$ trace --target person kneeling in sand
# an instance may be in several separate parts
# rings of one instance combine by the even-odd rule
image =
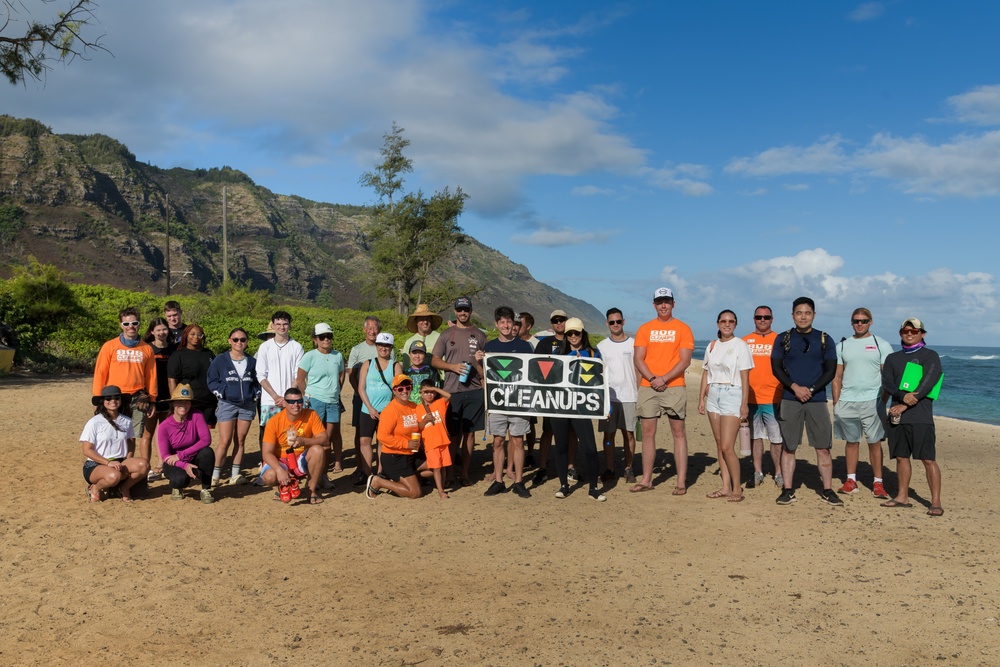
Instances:
[[[86,424],[80,436],[83,454],[87,458],[83,467],[83,475],[88,484],[89,502],[100,502],[102,491],[115,487],[119,488],[123,502],[132,502],[130,491],[131,487],[146,476],[149,470],[148,460],[134,457],[135,443],[132,420],[120,413],[122,394],[118,386],[110,385],[103,388],[98,396],[92,397],[92,403],[96,407],[95,414]]]
[[[400,373],[393,378],[392,385],[393,398],[380,412],[377,434],[380,451],[381,473],[368,477],[365,495],[370,499],[377,497],[379,490],[385,489],[401,497],[415,500],[423,494],[418,480],[415,460],[421,444],[421,431],[435,422],[434,414],[427,412],[419,416],[417,405],[408,399],[414,384],[408,375]]]
[[[303,394],[297,387],[290,387],[283,394],[284,409],[275,415],[267,422],[261,447],[263,463],[260,478],[263,485],[281,487],[283,491],[290,486],[293,494],[298,492],[298,479],[293,479],[294,470],[290,471],[289,466],[282,460],[290,457],[297,469],[307,476],[307,497],[310,504],[320,504],[323,499],[318,495],[317,486],[326,472],[328,438],[326,429],[314,410],[303,408]],[[289,501],[281,494],[282,501]]]

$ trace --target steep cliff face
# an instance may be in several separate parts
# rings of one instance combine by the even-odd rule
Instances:
[[[0,116],[0,211],[16,211],[17,226],[6,226],[0,250],[0,267],[21,262],[29,254],[72,273],[75,280],[165,293],[168,209],[172,292],[205,291],[222,281],[223,187],[225,191],[230,278],[277,295],[336,307],[359,307],[369,302],[361,289],[371,268],[367,236],[372,222],[365,207],[314,202],[292,195],[277,195],[257,185],[243,173],[227,167],[206,170],[162,169],[138,162],[123,144],[103,135],[55,135],[31,125],[32,132],[19,133],[17,123],[33,123]],[[526,267],[471,239],[456,250],[441,267],[442,278],[461,282],[470,277],[482,288],[476,297],[476,310],[485,320],[500,303],[532,311],[542,325],[551,309],[562,308],[595,325],[603,319],[593,307],[534,280]]]

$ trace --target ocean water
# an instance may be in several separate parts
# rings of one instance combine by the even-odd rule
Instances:
[[[945,376],[940,396],[934,407],[935,415],[1000,426],[1000,347],[950,346],[931,344],[929,346],[940,355]],[[696,341],[694,359],[702,359],[709,341]],[[900,349],[898,340],[890,340],[895,350]]]

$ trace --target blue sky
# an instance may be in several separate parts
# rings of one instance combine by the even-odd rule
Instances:
[[[384,134],[395,120],[406,132],[416,169],[405,186],[427,192],[460,185],[472,196],[460,224],[473,236],[528,267],[534,276],[598,307],[622,307],[631,330],[652,317],[651,292],[663,284],[677,294],[676,316],[688,322],[700,339],[713,335],[716,312],[731,307],[749,332],[753,307],[765,302],[776,310],[775,329],[790,326],[791,300],[803,293],[817,300],[817,327],[848,336],[850,311],[864,305],[876,315],[874,331],[894,341],[899,322],[912,314],[925,320],[931,343],[1000,346],[995,249],[1000,170],[1000,44],[995,37],[1000,5],[989,2],[574,2],[268,1],[260,0],[144,2],[101,0],[95,28],[109,50],[52,70],[42,84],[0,88],[3,112],[37,118],[61,133],[105,133],[124,141],[140,160],[164,167],[234,166],[275,192],[335,203],[371,204],[374,195],[358,187],[358,175],[373,165]]]

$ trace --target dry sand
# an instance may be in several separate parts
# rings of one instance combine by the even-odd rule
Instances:
[[[87,504],[78,436],[90,413],[89,378],[0,379],[0,457],[9,481],[0,508],[3,542],[0,599],[0,664],[5,665],[762,665],[1000,665],[1000,540],[996,510],[988,485],[998,478],[997,428],[947,419],[937,420],[945,516],[926,517],[926,485],[921,466],[914,467],[915,508],[884,510],[871,495],[866,448],[859,474],[866,488],[837,509],[820,502],[814,456],[808,447],[800,449],[798,504],[779,508],[771,479],[739,505],[704,498],[717,485],[715,448],[705,416],[688,415],[691,462],[689,495],[675,498],[664,422],[653,493],[630,494],[622,483],[608,491],[608,503],[593,503],[581,487],[563,502],[553,497],[557,484],[549,480],[527,501],[510,494],[484,499],[485,482],[457,491],[445,502],[432,495],[413,502],[386,496],[368,502],[345,474],[322,506],[275,503],[269,490],[248,486],[222,488],[214,505],[171,501],[166,481],[153,484],[148,498],[128,506],[118,500]],[[488,452],[479,439],[473,470],[479,480],[489,471]],[[834,448],[836,478],[844,474],[843,442]],[[260,460],[255,428],[247,445],[254,463]],[[887,488],[894,493],[897,477],[887,469]]]

